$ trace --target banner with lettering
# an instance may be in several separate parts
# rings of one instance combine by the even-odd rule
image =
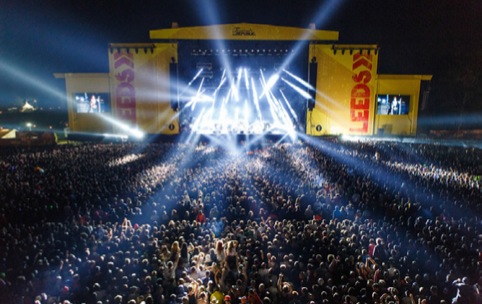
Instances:
[[[114,48],[109,53],[109,59],[112,91],[112,105],[114,117],[125,123],[136,125],[136,94],[135,81],[136,77],[134,59],[134,50],[127,47],[123,48]]]
[[[312,135],[335,134],[372,135],[373,131],[377,74],[378,53],[376,45],[311,45],[310,50],[310,60],[318,63],[316,87],[317,91],[315,108],[308,114],[307,133]]]
[[[153,134],[177,134],[179,130],[178,117],[171,107],[169,63],[173,60],[177,61],[177,44],[167,43],[161,44],[117,45],[111,48],[109,55],[113,116],[117,119],[144,133]]]

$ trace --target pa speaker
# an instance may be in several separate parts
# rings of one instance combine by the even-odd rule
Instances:
[[[309,90],[309,93],[310,97],[308,101],[308,108],[311,112],[315,106],[316,102],[316,94],[317,74],[317,70],[318,64],[315,57],[314,56],[309,65],[308,81],[311,87]]]
[[[174,111],[178,111],[179,110],[178,89],[178,64],[174,62],[171,62],[169,67],[170,87],[170,97],[171,107]]]

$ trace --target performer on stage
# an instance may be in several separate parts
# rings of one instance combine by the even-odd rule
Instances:
[[[93,94],[90,100],[89,111],[89,113],[100,112],[100,102],[99,98],[96,98]]]

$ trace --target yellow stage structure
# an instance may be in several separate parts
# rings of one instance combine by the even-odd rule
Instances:
[[[65,78],[70,132],[87,133],[108,133],[121,134],[130,128],[149,134],[177,134],[181,132],[178,106],[175,101],[180,93],[173,74],[178,73],[180,60],[186,62],[184,50],[188,44],[195,53],[197,44],[209,42],[216,46],[219,42],[234,43],[234,53],[239,46],[239,52],[260,49],[273,42],[288,42],[295,47],[290,52],[296,52],[297,43],[306,46],[307,51],[302,65],[307,72],[307,81],[312,85],[311,96],[302,111],[303,125],[306,134],[313,136],[346,134],[353,135],[390,135],[411,136],[416,134],[419,104],[427,93],[425,89],[431,79],[431,75],[378,75],[378,45],[337,44],[339,33],[335,31],[318,30],[312,27],[306,29],[301,28],[244,23],[193,27],[180,27],[173,23],[173,28],[150,30],[151,43],[112,43],[108,47],[109,73],[81,74],[77,73],[55,74],[56,78]],[[206,49],[200,47],[199,54],[205,55]]]

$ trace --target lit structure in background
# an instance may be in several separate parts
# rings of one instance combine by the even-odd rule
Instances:
[[[377,45],[337,45],[339,32],[320,30],[242,23],[236,24],[180,28],[174,23],[172,28],[150,31],[151,43],[129,44],[111,44],[108,49],[110,72],[103,74],[55,74],[66,79],[70,128],[72,132],[93,133],[124,134],[126,124],[135,134],[172,135],[190,133],[211,135],[222,134],[275,134],[283,136],[300,133],[312,136],[327,135],[416,135],[419,101],[428,96],[430,75],[381,75],[377,74],[379,49]],[[91,108],[89,96],[95,96],[97,108]],[[84,99],[85,105],[78,102]]]

